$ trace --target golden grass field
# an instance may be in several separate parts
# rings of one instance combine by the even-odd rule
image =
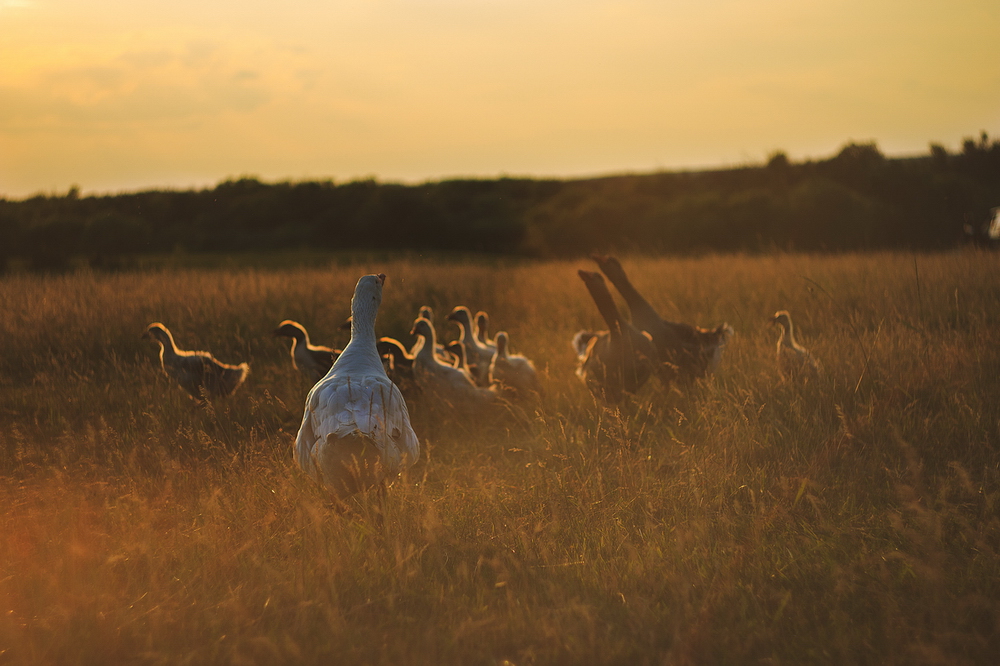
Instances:
[[[598,405],[575,376],[569,341],[576,329],[602,324],[575,269],[594,267],[586,260],[529,264],[400,260],[304,269],[166,269],[136,273],[0,276],[0,664],[357,663],[429,664],[996,663],[1000,639],[1000,256],[972,251],[947,254],[716,256],[688,259],[625,259],[625,270],[665,317],[706,326],[728,321],[737,331],[715,376],[692,387],[666,390],[654,381],[618,410]],[[439,335],[451,339],[458,330],[443,317],[456,304],[490,311],[493,331],[508,330],[514,351],[531,356],[544,372],[542,402],[459,416],[415,399],[408,406],[423,448],[421,460],[390,488],[381,521],[373,513],[374,497],[357,500],[354,513],[339,514],[295,465],[290,452],[309,386],[289,361],[287,342],[269,333],[285,317],[303,322],[317,343],[343,346],[342,322],[360,274],[388,274],[377,332],[405,340],[419,305],[434,305]],[[156,345],[139,337],[152,320],[167,323],[182,348],[209,350],[225,362],[249,361],[253,373],[235,396],[200,410],[159,368]],[[775,362],[776,331],[765,322],[778,308],[791,310],[801,340],[824,363],[825,375],[804,385],[780,379]]]

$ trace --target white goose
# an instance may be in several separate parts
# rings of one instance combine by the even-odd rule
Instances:
[[[780,326],[781,330],[776,347],[779,369],[782,375],[786,377],[817,375],[821,372],[821,366],[817,359],[805,348],[798,343],[794,336],[792,320],[788,311],[780,310],[769,321]]]
[[[411,426],[405,401],[397,386],[388,379],[377,349],[374,324],[381,301],[385,274],[364,276],[358,281],[352,302],[351,339],[326,377],[312,388],[307,396],[303,420],[296,439],[295,452],[296,461],[306,474],[324,484],[340,499],[370,488],[383,486],[420,457],[419,441]]]
[[[160,355],[161,365],[166,375],[173,379],[200,404],[207,397],[219,397],[231,395],[245,380],[249,371],[249,366],[245,362],[238,365],[225,364],[215,359],[209,352],[199,351],[184,351],[177,348],[171,333],[162,323],[154,322],[149,325],[142,337],[155,340],[160,346]]]
[[[314,384],[325,376],[341,352],[341,350],[311,344],[307,330],[300,324],[292,320],[284,320],[272,334],[276,337],[287,337],[293,340],[290,352],[293,364],[300,371]]]
[[[496,350],[495,346],[488,343],[481,343],[476,337],[472,325],[472,317],[468,308],[464,306],[456,306],[448,316],[448,320],[456,322],[460,328],[459,342],[464,346],[466,362],[478,387],[489,387],[489,366]]]
[[[410,333],[424,339],[414,357],[414,376],[421,389],[453,402],[481,401],[492,400],[494,395],[491,391],[477,386],[469,371],[462,367],[456,367],[443,363],[432,351],[436,342],[436,335],[431,322],[423,318],[417,318]]]
[[[502,388],[513,390],[516,394],[523,395],[542,392],[534,365],[530,360],[521,355],[510,355],[508,349],[508,334],[502,331],[496,334],[495,339],[496,351],[490,365],[490,375],[491,383],[495,382],[500,384]]]
[[[447,347],[439,342],[435,342],[435,352],[440,361],[447,364],[455,365],[457,362],[457,355]],[[433,329],[434,323],[434,315],[432,307],[428,305],[422,305],[418,312],[418,318],[423,318],[430,322]],[[410,350],[410,354],[415,356],[420,347],[423,343],[423,338],[419,338],[417,342]]]

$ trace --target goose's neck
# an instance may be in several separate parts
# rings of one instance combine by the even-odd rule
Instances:
[[[406,353],[403,348],[394,343],[390,343],[384,339],[378,342],[376,346],[380,356],[384,356],[386,354],[390,354],[396,363],[400,363],[406,360]]]
[[[374,332],[377,313],[377,304],[355,298],[352,302],[352,309],[351,330],[352,340],[356,337],[371,338],[372,342],[376,342]]]
[[[370,361],[377,363],[381,366],[381,361],[377,348],[377,342],[375,334],[375,320],[377,312],[377,305],[373,309],[369,304],[353,302],[352,306],[351,339],[344,351],[345,354],[349,348],[353,351],[351,355],[359,354],[370,357]]]
[[[423,344],[415,355],[420,357],[424,361],[436,360],[434,349],[436,344],[436,337],[432,329],[428,332],[421,332],[417,334],[423,339]]]
[[[169,331],[164,331],[160,338],[161,348],[161,358],[165,356],[168,357],[175,357],[179,356],[179,352]]]
[[[475,337],[472,333],[467,322],[461,318],[456,319],[460,329],[460,340],[463,344],[468,342],[473,343],[475,342]]]
[[[782,322],[783,327],[784,337],[788,346],[795,346],[795,344],[792,321],[787,320]]]
[[[620,319],[621,315],[602,278],[597,276],[593,278],[584,280],[585,285],[592,297],[599,311],[609,328],[613,336],[621,333]]]
[[[624,299],[630,311],[634,323],[640,327],[652,326],[662,319],[647,300],[641,295],[628,278],[623,268],[617,262],[608,268],[605,273]]]
[[[779,322],[781,329],[779,340],[779,345],[795,348],[796,344],[794,340],[792,325],[789,320],[782,319]]]
[[[299,350],[307,350],[309,346],[308,336],[301,331],[297,330],[295,334],[290,336],[292,340],[291,347],[291,353],[293,357],[298,353],[302,353],[304,352]]]

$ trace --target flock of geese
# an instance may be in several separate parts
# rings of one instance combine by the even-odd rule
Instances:
[[[503,398],[535,398],[543,391],[533,362],[524,356],[511,354],[509,334],[501,330],[489,341],[489,314],[480,311],[474,318],[466,306],[456,306],[446,318],[459,326],[459,339],[446,345],[437,340],[431,307],[422,306],[410,332],[417,340],[410,348],[394,338],[375,336],[375,320],[381,303],[385,274],[361,276],[351,301],[350,342],[341,350],[312,344],[304,326],[292,320],[283,321],[272,334],[291,339],[291,362],[312,384],[295,444],[295,459],[303,471],[341,500],[366,489],[382,489],[420,456],[420,443],[411,426],[404,394],[427,393],[454,406],[488,404]],[[630,282],[618,259],[597,254],[593,258],[601,272],[577,271],[608,329],[578,331],[571,342],[577,355],[577,375],[594,395],[610,403],[620,402],[655,376],[665,387],[673,382],[689,383],[714,371],[734,330],[726,323],[710,329],[663,319]],[[199,403],[234,393],[246,379],[250,366],[221,363],[208,352],[179,350],[168,328],[158,321],[149,325],[144,335],[159,344],[162,369]],[[819,362],[795,340],[791,316],[783,309],[770,318],[781,330],[776,350],[783,376],[820,373]],[[623,316],[605,282],[606,276],[627,304],[631,318]]]

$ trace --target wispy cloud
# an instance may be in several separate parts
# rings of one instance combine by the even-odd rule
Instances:
[[[157,47],[149,49],[127,45],[117,52],[83,53],[36,68],[31,76],[0,82],[6,102],[0,109],[0,133],[33,131],[101,131],[112,125],[137,127],[150,123],[168,123],[196,118],[211,119],[222,113],[252,113],[283,87],[280,64],[265,60],[256,64],[254,56],[236,47],[209,40],[192,40],[177,47]],[[298,71],[302,63],[288,63],[290,71]]]
[[[991,57],[992,32],[1000,17],[997,0],[974,0],[951,7],[851,0],[831,4],[790,0],[671,2],[651,0],[505,0],[347,1],[292,0],[280,9],[232,0],[153,3],[95,0],[85,6],[52,0],[0,0],[0,8],[31,7],[31,11],[4,13],[0,25],[0,145],[11,176],[0,177],[0,195],[30,186],[10,184],[29,172],[60,171],[59,180],[89,186],[83,172],[128,168],[129,178],[162,173],[145,164],[170,163],[170,173],[257,173],[264,177],[377,175],[393,179],[417,179],[459,174],[513,173],[559,175],[740,162],[783,149],[794,158],[830,154],[846,139],[877,139],[885,151],[922,149],[928,140],[956,141],[962,132],[995,131],[1000,60]]]

